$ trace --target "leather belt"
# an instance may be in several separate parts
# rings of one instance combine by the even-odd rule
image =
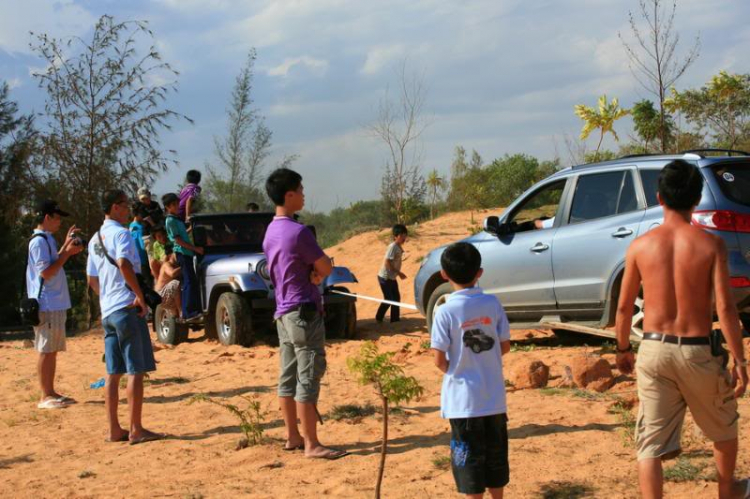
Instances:
[[[657,333],[643,333],[643,340],[652,340],[681,345],[710,345],[710,341],[708,337],[689,337],[679,336]]]

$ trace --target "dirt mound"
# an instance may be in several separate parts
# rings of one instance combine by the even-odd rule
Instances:
[[[549,375],[550,371],[549,367],[539,360],[526,360],[515,365],[508,375],[508,379],[516,389],[539,388],[546,387],[549,379]]]
[[[607,391],[614,383],[614,379],[610,365],[608,361],[600,357],[587,354],[582,354],[573,359],[571,365],[572,376],[576,386],[600,392]]]

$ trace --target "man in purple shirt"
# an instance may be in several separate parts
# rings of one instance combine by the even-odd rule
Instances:
[[[313,234],[306,226],[294,220],[294,215],[304,207],[304,194],[301,175],[291,170],[283,168],[273,172],[266,181],[266,191],[276,207],[276,215],[267,230],[263,245],[275,290],[276,308],[275,315],[280,347],[280,369],[278,395],[287,433],[284,450],[304,450],[306,458],[336,459],[345,456],[346,452],[323,446],[317,438],[317,404],[321,380],[326,369],[325,336],[322,301],[318,286],[332,271],[332,263],[317,243]],[[297,425],[298,414],[302,425],[302,434]]]
[[[178,217],[183,221],[188,222],[190,218],[196,211],[197,198],[201,192],[201,188],[199,185],[202,176],[200,172],[196,170],[189,170],[186,175],[186,184],[181,190],[179,194],[179,204]]]

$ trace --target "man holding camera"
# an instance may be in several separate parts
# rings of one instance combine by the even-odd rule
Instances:
[[[37,298],[39,305],[39,325],[34,327],[35,338],[34,345],[39,354],[37,369],[41,390],[41,398],[38,404],[39,409],[59,409],[76,402],[71,398],[63,396],[56,392],[54,387],[57,353],[66,350],[66,328],[67,310],[71,308],[71,304],[66,276],[63,267],[69,258],[83,251],[83,244],[74,234],[79,230],[73,225],[69,230],[62,248],[58,251],[53,234],[58,231],[61,225],[61,217],[68,217],[69,213],[62,211],[56,201],[48,200],[39,203],[34,214],[36,226],[28,247],[28,264],[26,274],[27,296]]]
[[[98,233],[91,238],[87,266],[88,284],[99,295],[104,333],[105,355],[107,374],[105,396],[105,402],[109,424],[109,441],[135,444],[159,439],[163,437],[142,427],[143,384],[144,374],[156,370],[155,361],[147,323],[144,318],[148,308],[136,274],[136,269],[140,270],[140,259],[134,242],[126,226],[129,218],[129,199],[122,190],[107,190],[102,197],[102,208],[105,214],[105,220]],[[130,416],[130,432],[120,426],[118,417],[119,381],[123,374],[128,374],[127,394]]]

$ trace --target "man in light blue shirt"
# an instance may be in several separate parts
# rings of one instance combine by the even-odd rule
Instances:
[[[144,429],[142,425],[143,385],[144,373],[155,370],[155,361],[147,323],[144,318],[148,309],[136,276],[136,269],[140,269],[141,263],[135,243],[126,227],[129,217],[128,196],[122,190],[107,190],[102,197],[102,208],[105,214],[105,220],[98,233],[91,237],[87,266],[88,284],[99,295],[102,315],[107,373],[105,400],[109,424],[109,441],[135,444],[159,439],[164,436]],[[119,396],[119,381],[123,374],[128,374],[127,396],[131,419],[129,432],[120,427],[117,411]]]
[[[63,267],[69,258],[83,251],[83,245],[75,235],[78,230],[74,225],[69,229],[65,242],[59,252],[53,235],[61,227],[61,218],[70,214],[61,210],[55,201],[47,200],[39,203],[34,215],[37,226],[29,243],[26,277],[27,296],[39,300],[39,325],[34,327],[35,339],[35,348],[39,353],[37,371],[41,389],[41,398],[38,404],[39,409],[56,409],[65,407],[75,401],[56,392],[54,386],[56,368],[57,352],[66,351],[66,327],[67,311],[71,306],[66,275]]]

